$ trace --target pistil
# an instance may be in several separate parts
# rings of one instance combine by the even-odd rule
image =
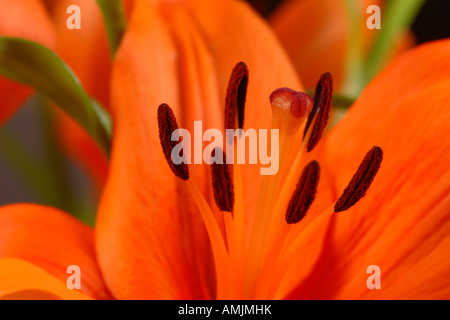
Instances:
[[[291,146],[292,140],[296,133],[304,122],[312,107],[312,99],[305,93],[286,88],[280,88],[272,93],[270,97],[270,102],[272,106],[272,129],[279,129],[279,143],[278,172],[274,175],[263,176],[260,189],[258,200],[257,210],[251,235],[247,259],[246,270],[244,276],[244,298],[249,298],[253,295],[257,280],[263,261],[265,249],[268,244],[267,241],[266,233],[270,228],[270,222],[274,205],[278,194],[284,169],[285,161]]]

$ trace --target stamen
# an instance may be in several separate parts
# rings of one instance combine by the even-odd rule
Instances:
[[[311,125],[315,115],[317,115],[307,146],[307,151],[311,152],[318,143],[326,126],[328,122],[331,107],[333,91],[333,79],[331,73],[324,73],[321,77],[316,87],[314,98],[314,105],[311,112],[308,117],[308,119],[305,127],[303,140],[305,138],[307,133]]]
[[[217,147],[213,150],[212,155],[213,158],[216,157],[216,152],[223,155],[223,160],[221,164],[215,162],[211,165],[212,179],[214,198],[217,205],[221,211],[233,212],[234,203],[234,188],[232,175],[230,174],[228,166],[226,163],[226,156],[223,150]]]
[[[306,214],[314,200],[316,195],[320,174],[320,164],[316,161],[312,161],[305,167],[301,175],[296,188],[292,196],[287,209],[285,218],[288,224],[295,224],[302,220]]]
[[[213,253],[216,271],[217,287],[217,299],[220,300],[229,295],[229,286],[230,282],[228,257],[223,237],[213,213],[198,187],[192,179],[185,182],[195,201],[199,210],[206,228],[210,241]]]
[[[228,210],[233,211],[233,215],[224,215],[225,226],[227,234],[228,246],[233,272],[233,281],[241,284],[243,277],[247,246],[246,229],[244,211],[244,200],[241,169],[241,164],[235,163],[231,172],[231,180],[225,184],[234,190],[227,193],[233,196],[233,202]],[[249,72],[247,66],[244,62],[240,62],[235,65],[232,71],[229,82],[225,102],[225,129],[230,129],[235,130],[237,125],[238,129],[243,129],[244,123],[244,115],[247,89],[249,78]],[[231,145],[234,149],[234,155],[237,155],[237,145],[234,141],[234,135],[226,136],[227,143]],[[237,140],[241,140],[241,134],[238,134]],[[228,188],[217,188],[226,190]]]
[[[235,129],[236,115],[237,112],[238,129],[243,129],[244,123],[244,116],[245,104],[247,89],[248,84],[249,74],[247,66],[244,62],[240,62],[235,65],[232,71],[229,82],[226,95],[225,110],[225,129]]]
[[[367,153],[360,166],[341,196],[336,203],[334,209],[335,213],[346,211],[356,204],[366,193],[370,186],[380,167],[383,157],[383,152],[381,148],[375,146]]]
[[[179,178],[183,180],[189,180],[189,170],[187,164],[183,162],[179,164],[175,164],[172,159],[172,149],[176,146],[178,142],[172,141],[171,137],[173,132],[178,129],[178,125],[174,114],[171,108],[166,104],[161,104],[158,109],[158,115],[157,115],[159,130],[159,135],[161,144],[165,158],[170,168],[175,175]]]

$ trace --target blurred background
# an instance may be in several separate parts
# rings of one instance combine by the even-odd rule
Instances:
[[[85,171],[62,151],[55,135],[53,110],[47,106],[40,97],[35,95],[27,101],[24,105],[5,125],[0,128],[0,205],[22,202],[28,202],[49,205],[65,210],[90,225],[94,225],[96,208],[99,196],[99,191],[90,181]],[[427,0],[412,24],[411,30],[417,43],[450,37],[450,0]],[[282,4],[282,0],[247,0],[263,17],[269,19]]]
[[[427,0],[414,22],[411,28],[416,38],[418,43],[422,43],[428,41],[450,37],[450,0]],[[260,14],[267,18],[280,6],[283,0],[247,0]]]

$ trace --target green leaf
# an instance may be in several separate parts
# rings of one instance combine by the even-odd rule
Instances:
[[[123,35],[127,27],[125,13],[123,6],[122,0],[96,0],[102,12],[107,31],[111,53],[112,56],[114,57],[116,51],[120,44]]]
[[[68,66],[52,51],[38,43],[18,38],[4,37],[0,37],[0,74],[19,82],[29,85],[41,92],[50,100],[69,114],[88,132],[108,156],[110,151],[111,125],[109,117],[105,110],[96,102],[88,96],[78,79]]]

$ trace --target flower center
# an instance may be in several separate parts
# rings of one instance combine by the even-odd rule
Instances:
[[[195,201],[205,224],[212,248],[216,272],[217,287],[216,299],[271,299],[275,297],[280,281],[279,277],[272,276],[280,261],[280,256],[287,243],[286,239],[293,225],[300,222],[305,216],[315,198],[320,175],[320,164],[315,160],[302,168],[302,158],[306,152],[311,152],[318,143],[327,124],[331,107],[333,88],[332,74],[325,73],[318,82],[313,99],[305,93],[286,88],[277,89],[269,96],[272,107],[272,129],[279,129],[279,169],[277,174],[263,176],[261,183],[255,216],[249,237],[246,233],[247,229],[244,208],[242,170],[240,163],[227,164],[224,151],[220,148],[213,149],[212,157],[223,159],[220,163],[213,162],[211,166],[212,184],[216,206],[223,212],[225,235],[221,232],[210,206],[195,183],[189,176],[188,166],[184,163],[174,164],[170,156],[175,144],[171,138],[173,133],[178,127],[174,114],[168,105],[162,104],[158,109],[158,120],[161,145],[166,159],[173,173],[185,182]],[[366,193],[379,169],[383,156],[382,150],[378,147],[373,147],[366,155],[356,173],[334,206],[327,209],[334,213],[345,211],[355,205]],[[244,128],[244,111],[249,73],[246,64],[241,61],[233,68],[227,91],[225,111],[225,129]],[[294,138],[303,124],[304,128],[302,144],[293,163],[287,168],[286,162]],[[232,139],[226,140],[236,152],[237,143],[242,136],[235,135]]]

